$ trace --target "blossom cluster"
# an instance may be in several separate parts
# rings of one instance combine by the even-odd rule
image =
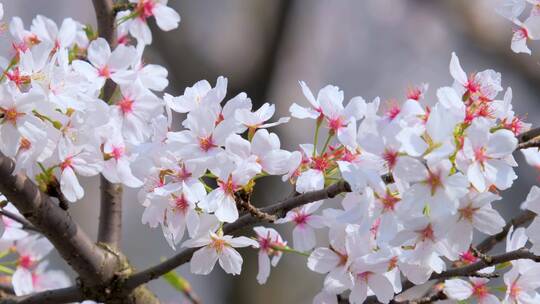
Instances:
[[[53,249],[53,245],[45,238],[35,233],[31,233],[24,229],[23,225],[15,219],[23,217],[14,206],[6,201],[5,197],[0,194],[0,202],[2,205],[2,214],[0,217],[2,228],[0,242],[0,282],[6,286],[12,285],[15,295],[26,295],[31,293],[70,286],[70,280],[64,272],[57,270],[48,270],[48,261],[44,259]]]
[[[497,7],[496,12],[505,18],[509,20],[518,27],[514,32],[511,41],[511,49],[516,53],[525,53],[530,55],[531,51],[527,45],[528,40],[540,40],[540,1],[536,0],[503,0],[501,4]],[[526,19],[522,22],[520,18],[529,5],[530,9]]]
[[[146,21],[153,16],[161,30],[176,29],[181,17],[162,0],[130,0],[130,5],[116,16],[116,39],[112,46],[89,27],[68,18],[59,26],[47,17],[36,16],[28,30],[19,17],[12,18],[8,27],[13,46],[9,58],[0,58],[3,73],[0,79],[0,153],[15,160],[14,174],[24,173],[47,194],[74,203],[85,196],[78,177],[103,175],[108,181],[139,189],[138,198],[145,210],[141,221],[153,228],[160,227],[169,246],[197,248],[189,265],[194,274],[209,274],[217,262],[227,274],[241,274],[243,258],[235,248],[248,247],[258,250],[259,272],[256,280],[263,285],[285,252],[307,256],[307,269],[326,275],[321,292],[315,296],[314,303],[336,303],[338,294],[348,293],[350,303],[363,303],[370,294],[385,304],[402,291],[402,277],[417,285],[453,265],[467,265],[479,259],[471,248],[476,232],[491,235],[501,232],[506,222],[491,204],[500,199],[499,192],[510,188],[517,177],[513,169],[518,165],[512,155],[518,144],[517,136],[531,127],[512,111],[512,89],[503,89],[499,72],[488,70],[467,75],[452,52],[449,69],[453,84],[436,89],[434,98],[427,98],[427,83],[410,89],[403,100],[384,103],[377,97],[370,102],[359,96],[344,102],[344,92],[330,84],[319,90],[316,96],[304,81],[299,84],[307,102],[293,103],[289,110],[292,118],[313,120],[314,140],[287,151],[271,128],[289,123],[290,117],[275,118],[276,106],[267,102],[257,109],[245,92],[227,99],[227,78],[219,77],[214,85],[203,79],[176,96],[163,92],[168,84],[166,68],[143,62],[144,49],[153,40]],[[287,212],[276,224],[293,224],[291,245],[273,228],[256,226],[252,237],[227,235],[225,228],[256,208],[250,200],[259,179],[277,176],[294,187],[296,194],[310,193],[344,181],[352,190],[342,198],[339,208],[327,201],[314,201]],[[53,248],[45,239],[29,233],[10,217],[2,216],[5,231],[0,239],[0,252],[19,254],[13,271],[6,268],[17,295],[68,285],[69,280],[59,272],[45,270],[47,262],[39,262]],[[504,276],[507,287],[504,303],[533,303],[539,298],[535,276],[538,263],[518,260]],[[462,300],[474,297],[481,303],[500,303],[499,298],[488,291],[489,278],[447,279],[444,289],[450,299]],[[512,230],[507,243],[508,252],[524,247],[529,240],[535,253],[540,253],[539,219],[529,227]],[[508,1],[502,14],[517,23],[525,1]],[[522,207],[540,213],[540,188],[534,187]],[[540,168],[540,153],[537,147],[522,150],[529,164]],[[535,12],[522,25],[522,35],[530,38],[537,18]],[[327,236],[324,243],[318,242],[316,233],[320,228]],[[528,50],[522,40],[512,45],[515,50]],[[9,203],[1,209],[21,217]],[[184,120],[178,125],[172,124],[180,116]]]

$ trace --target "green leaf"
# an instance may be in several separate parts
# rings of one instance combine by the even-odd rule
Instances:
[[[0,264],[0,272],[11,275],[14,273],[14,270],[6,266]]]
[[[185,278],[178,274],[173,271],[170,272],[163,275],[164,280],[177,290],[184,293],[188,293],[192,290],[190,284]]]
[[[503,263],[497,264],[495,268],[497,269],[495,270],[500,270],[508,267],[511,266],[511,262],[505,262]]]

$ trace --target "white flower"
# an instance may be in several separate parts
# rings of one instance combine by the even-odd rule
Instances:
[[[258,243],[254,240],[244,237],[238,237],[234,238],[228,235],[223,236],[209,231],[207,234],[204,234],[198,238],[186,241],[182,246],[194,248],[203,247],[194,253],[190,263],[190,268],[192,273],[205,275],[211,272],[216,262],[219,260],[219,264],[225,272],[234,275],[240,274],[243,260],[241,256],[234,248],[251,246],[258,247]]]
[[[276,221],[277,224],[292,222],[296,225],[293,231],[293,242],[294,248],[300,251],[304,251],[311,250],[316,244],[316,240],[314,228],[323,228],[322,218],[319,216],[314,214],[322,204],[324,202],[320,201],[307,204],[301,207],[288,211],[285,217]]]
[[[491,235],[495,234],[501,231],[505,224],[505,220],[501,216],[496,210],[492,208],[491,203],[495,200],[499,200],[500,197],[490,192],[485,192],[479,193],[471,190],[467,195],[460,199],[458,210],[456,214],[450,217],[452,224],[451,230],[448,237],[451,241],[450,246],[454,247],[456,251],[461,252],[467,251],[473,240],[473,228],[485,233]]]
[[[72,63],[75,70],[83,75],[93,84],[96,89],[100,89],[108,78],[119,84],[128,84],[135,79],[135,74],[129,68],[137,58],[137,52],[135,48],[131,46],[119,45],[111,52],[110,46],[104,38],[98,38],[91,42],[88,48],[88,62],[80,60],[76,60]]]
[[[14,273],[12,279],[14,290],[17,295],[22,295],[34,292],[34,287],[32,283],[32,271],[41,260],[53,249],[53,245],[45,238],[33,235],[20,240],[16,241],[16,250],[19,255],[19,259],[17,264],[17,268]]]
[[[260,172],[260,167],[259,167],[253,163],[248,163],[243,165],[237,166],[227,161],[227,157],[220,158],[226,162],[217,168],[210,169],[219,178],[217,179],[218,187],[212,191],[200,202],[199,207],[208,212],[215,212],[216,217],[221,221],[232,223],[238,219],[238,211],[236,204],[235,192],[248,183],[256,174]]]
[[[129,21],[129,33],[141,43],[146,44],[150,44],[152,41],[152,37],[150,29],[147,23],[147,19],[154,15],[157,24],[159,28],[165,31],[169,31],[177,28],[180,21],[180,17],[178,13],[171,8],[167,6],[167,0],[129,0],[129,2],[137,4],[134,12],[136,13],[136,17]]]
[[[58,149],[60,162],[59,167],[61,171],[60,182],[61,191],[69,202],[74,202],[80,199],[84,196],[84,190],[81,186],[75,174],[79,174],[85,176],[93,176],[98,174],[103,168],[103,163],[97,152],[93,151],[91,147],[77,147],[72,145],[65,141],[60,141]]]
[[[270,274],[271,266],[275,267],[278,263],[282,256],[282,251],[276,249],[275,247],[286,247],[287,242],[283,240],[279,233],[275,229],[259,226],[253,228],[257,236],[258,248],[259,248],[258,259],[259,270],[257,276],[257,280],[259,284],[265,284]]]
[[[235,114],[235,119],[246,127],[251,130],[262,128],[267,128],[279,125],[285,123],[289,121],[289,117],[284,117],[280,118],[277,122],[269,123],[264,123],[272,117],[275,111],[275,105],[271,105],[265,102],[256,112],[252,112],[248,109],[238,109]]]
[[[472,124],[467,130],[466,136],[464,140],[462,152],[460,152],[460,159],[464,160],[460,166],[462,170],[466,172],[468,179],[478,191],[483,192],[492,185],[495,185],[498,189],[503,190],[509,188],[517,177],[512,168],[515,164],[512,154],[517,146],[517,140],[515,136],[511,131],[503,129],[491,133],[489,124],[487,120],[480,118],[474,120]]]
[[[499,299],[495,295],[491,294],[488,285],[489,279],[483,278],[476,278],[472,277],[469,278],[470,282],[460,279],[452,279],[444,281],[444,292],[449,298],[461,301],[469,299],[471,297],[475,298],[479,304],[496,304],[500,303]]]

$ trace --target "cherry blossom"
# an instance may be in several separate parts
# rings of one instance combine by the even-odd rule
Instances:
[[[198,274],[209,274],[217,261],[223,270],[227,273],[234,275],[240,274],[243,261],[242,257],[234,248],[251,246],[258,247],[258,243],[254,240],[244,237],[234,237],[227,235],[222,235],[211,232],[206,233],[198,238],[186,241],[182,246],[195,248],[202,247],[194,253],[190,264],[192,272]]]
[[[285,223],[292,222],[296,225],[293,231],[293,240],[294,248],[301,251],[311,250],[316,244],[314,228],[322,228],[322,220],[320,216],[312,214],[316,212],[323,203],[322,201],[308,204],[294,210],[289,211],[283,219],[279,219],[276,223],[280,224]]]
[[[280,249],[287,246],[287,242],[283,240],[279,233],[275,229],[259,226],[252,229],[256,232],[259,251],[258,258],[259,270],[257,276],[257,280],[259,284],[265,284],[270,274],[271,266],[276,267],[283,254]]]

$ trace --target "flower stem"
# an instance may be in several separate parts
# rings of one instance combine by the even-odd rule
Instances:
[[[321,124],[319,121],[317,121],[316,126],[316,128],[314,138],[314,146],[312,156],[313,158],[316,154],[316,153],[318,142],[319,132]]]
[[[287,253],[293,253],[297,254],[307,257],[311,256],[310,255],[310,253],[299,251],[292,248],[288,246],[284,246],[274,245],[273,244],[272,249],[279,251]]]
[[[332,133],[331,131],[328,136],[321,152],[321,156],[325,152],[330,142],[334,135],[333,131]]]

